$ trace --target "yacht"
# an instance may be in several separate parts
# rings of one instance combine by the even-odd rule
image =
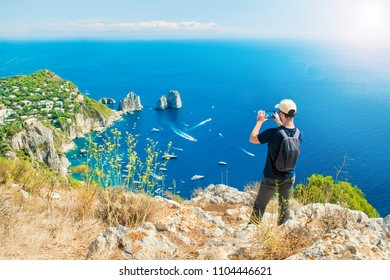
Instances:
[[[195,175],[193,176],[192,176],[191,180],[196,180],[204,178],[204,176],[202,175]]]
[[[173,154],[164,154],[162,158],[167,160],[177,158],[177,156]]]
[[[227,163],[223,161],[218,162],[219,165],[227,165]]]

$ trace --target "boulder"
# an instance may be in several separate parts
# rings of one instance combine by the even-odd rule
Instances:
[[[152,229],[148,230],[141,228],[133,230],[123,226],[118,226],[109,228],[103,233],[98,236],[90,245],[87,258],[92,258],[96,255],[112,250],[117,245],[129,259],[140,260],[171,259],[175,258],[177,251],[177,246],[172,243],[168,238],[158,233]]]
[[[251,206],[253,206],[254,201],[251,195],[245,192],[242,192],[235,188],[230,187],[223,184],[219,184],[215,185],[211,184],[201,193],[196,197],[192,199],[192,202],[203,202],[208,201],[214,204],[222,204],[226,203],[235,204],[241,204]]]

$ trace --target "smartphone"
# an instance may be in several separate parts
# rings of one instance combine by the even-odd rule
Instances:
[[[267,119],[274,118],[273,113],[274,115],[275,111],[265,111],[265,118]]]

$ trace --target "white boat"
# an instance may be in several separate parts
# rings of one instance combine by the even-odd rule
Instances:
[[[218,162],[219,165],[227,165],[227,163],[223,161]]]
[[[177,156],[173,154],[164,154],[162,158],[167,160],[177,158]]]
[[[161,171],[167,171],[167,168],[161,167],[158,169]]]
[[[157,128],[153,128],[152,127],[151,132],[158,132],[161,130]]]
[[[162,180],[164,178],[161,176],[156,175],[158,174],[152,173],[151,173],[151,176],[156,179],[158,180]]]
[[[191,180],[198,180],[204,178],[204,176],[202,175],[195,175],[193,176],[192,176]]]

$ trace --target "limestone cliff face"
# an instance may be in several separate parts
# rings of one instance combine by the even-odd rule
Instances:
[[[140,97],[135,94],[134,92],[129,92],[126,97],[120,101],[119,107],[118,110],[122,112],[124,114],[131,113],[134,111],[140,111],[144,108],[143,107],[141,103]]]
[[[81,138],[87,133],[94,131],[101,131],[110,126],[114,124],[113,123],[121,118],[121,113],[117,111],[113,111],[113,115],[111,118],[107,118],[101,115],[97,115],[92,118],[83,113],[77,113],[75,117],[75,123],[72,124],[69,129],[69,135],[70,139]]]
[[[12,141],[12,146],[14,150],[26,149],[26,151],[32,159],[39,162],[43,162],[48,165],[50,169],[61,174],[65,174],[68,166],[70,166],[70,162],[69,162],[64,154],[60,154],[56,149],[54,142],[53,131],[49,128],[44,126],[41,122],[36,119],[30,119],[25,122],[26,128],[13,136]]]

